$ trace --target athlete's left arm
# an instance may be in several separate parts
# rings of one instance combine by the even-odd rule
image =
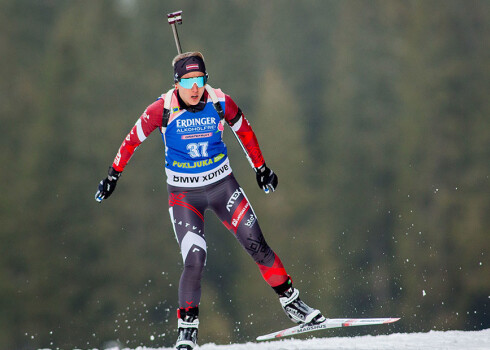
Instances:
[[[253,163],[255,168],[258,168],[265,164],[265,162],[261,151],[255,134],[249,122],[245,117],[243,113],[230,96],[225,95],[225,120],[236,133],[241,141]]]

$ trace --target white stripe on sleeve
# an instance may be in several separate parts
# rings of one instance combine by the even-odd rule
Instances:
[[[146,137],[143,131],[141,123],[141,119],[138,119],[138,120],[135,125],[136,127],[137,135],[140,142],[143,142],[146,138]]]
[[[236,133],[239,130],[242,124],[243,118],[243,116],[241,116],[237,122],[232,126],[232,128]]]

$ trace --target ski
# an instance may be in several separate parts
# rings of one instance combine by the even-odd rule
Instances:
[[[401,318],[358,318],[354,319],[326,319],[325,321],[315,324],[305,324],[296,326],[286,329],[257,337],[256,340],[261,341],[281,338],[283,337],[315,331],[324,329],[357,326],[373,325],[384,324],[392,323],[397,321]]]

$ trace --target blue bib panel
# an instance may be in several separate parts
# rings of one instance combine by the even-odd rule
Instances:
[[[224,129],[219,116],[210,100],[202,111],[191,112],[173,107],[166,130],[162,136],[166,146],[165,163],[168,184],[192,187],[200,186],[215,182],[231,172],[227,156],[227,147],[223,141],[222,134]],[[225,106],[224,102],[220,102],[224,111]]]

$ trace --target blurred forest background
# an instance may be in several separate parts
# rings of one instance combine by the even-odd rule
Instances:
[[[257,188],[254,175],[229,130],[224,132],[235,173],[252,203],[269,243],[278,252],[305,300],[332,317],[403,317],[396,325],[327,332],[315,336],[459,329],[468,330],[490,328],[490,97],[490,1],[311,1],[0,0],[0,113],[2,134],[0,160],[0,349],[75,348],[100,348],[113,339],[126,346],[173,346],[176,336],[177,284],[183,264],[169,219],[163,164],[164,150],[158,131],[148,138],[133,157],[111,198],[99,205],[93,196],[124,137],[148,104],[172,86],[171,60],[177,52],[165,14],[183,9],[183,25],[178,27],[184,51],[199,50],[205,55],[211,85],[233,96],[254,127],[268,165],[279,174],[279,190],[268,197]],[[257,267],[212,213],[208,213],[207,238],[209,247],[201,308],[200,343],[213,342],[220,344],[251,341],[259,334],[290,325],[275,295],[261,277]]]

